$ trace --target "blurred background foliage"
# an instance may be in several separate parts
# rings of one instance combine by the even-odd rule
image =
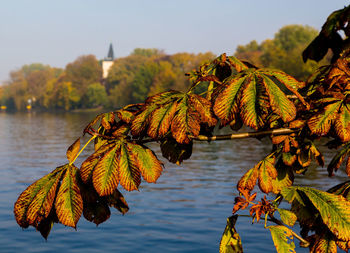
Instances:
[[[93,55],[86,55],[78,57],[74,62],[70,63],[63,69],[52,67],[38,63],[30,64],[10,73],[8,82],[0,86],[0,105],[5,105],[8,110],[24,110],[29,103],[37,110],[67,110],[94,108],[119,108],[126,104],[142,102],[148,96],[170,89],[184,91],[190,84],[184,74],[196,68],[202,64],[217,57],[210,52],[196,54],[190,53],[177,53],[170,56],[161,50],[136,48],[129,56],[116,59],[113,64],[106,79],[102,79],[102,71],[101,62]],[[289,25],[281,28],[275,35],[273,39],[268,39],[259,43],[254,40],[247,44],[238,46],[235,55],[239,59],[248,61],[256,66],[280,69],[300,80],[304,80],[319,66],[328,63],[331,55],[319,63],[308,61],[305,65],[302,61],[301,53],[306,46],[318,35],[318,31],[312,27],[300,25]]]

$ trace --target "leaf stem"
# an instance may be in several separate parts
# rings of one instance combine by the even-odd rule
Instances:
[[[97,137],[97,135],[93,135],[87,142],[79,152],[69,164],[70,165],[72,165],[82,152],[87,146],[91,141]]]

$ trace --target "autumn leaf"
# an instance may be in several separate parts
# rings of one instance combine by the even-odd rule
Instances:
[[[294,238],[292,233],[290,229],[284,226],[278,225],[274,226],[268,226],[267,228],[270,230],[273,241],[275,246],[278,253],[290,253],[294,252],[295,253],[295,249]]]
[[[319,135],[326,135],[329,131],[331,127],[332,123],[336,118],[340,107],[342,102],[341,100],[338,100],[334,102],[325,106],[324,110],[321,112],[311,117],[308,122],[308,125],[312,133]]]
[[[69,165],[66,170],[63,176],[62,180],[61,185],[58,191],[55,203],[56,212],[59,220],[63,225],[70,226],[76,228],[76,225],[80,218],[82,213],[83,207],[83,203],[78,184],[77,179],[78,173],[78,169],[73,165]]]
[[[220,119],[223,126],[228,124],[235,119],[238,112],[244,124],[255,129],[260,129],[268,123],[268,116],[272,114],[279,116],[275,119],[280,119],[285,122],[290,122],[296,117],[296,108],[294,104],[281,89],[279,86],[283,85],[292,92],[297,95],[300,100],[305,104],[305,102],[295,88],[300,83],[283,72],[279,72],[266,69],[247,69],[232,77],[226,79],[216,96],[213,109],[216,116]]]
[[[82,180],[86,183],[92,180],[94,187],[100,196],[106,196],[112,194],[116,189],[119,183],[128,191],[137,190],[141,182],[141,174],[148,183],[155,183],[162,171],[162,164],[151,150],[144,146],[131,142],[122,138],[111,141],[106,144],[101,146],[98,150],[85,160],[82,164],[80,172]]]
[[[74,160],[78,153],[80,148],[80,138],[79,138],[67,149],[67,153],[66,153],[68,161],[71,162]]]
[[[129,207],[124,197],[119,191],[117,188],[111,195],[106,196],[106,200],[108,205],[115,208],[123,214],[127,213],[129,209]]]
[[[220,246],[219,251],[221,253],[239,253],[243,252],[242,245],[240,237],[235,228],[235,226],[238,216],[236,215],[230,216],[232,217],[227,218],[227,224],[226,226],[220,242]]]
[[[338,170],[345,159],[350,153],[350,143],[346,143],[348,144],[343,145],[342,149],[339,151],[337,153],[333,158],[329,164],[327,168],[327,170],[329,174],[329,176],[332,176],[334,171],[336,171]],[[347,165],[346,170],[348,171],[350,166],[349,166],[348,162]]]
[[[232,212],[234,214],[239,210],[244,210],[251,202],[255,200],[257,193],[255,193],[251,195],[250,194],[248,191],[245,191],[240,194],[243,195],[243,199],[241,196],[239,196],[235,198],[235,203]]]
[[[327,233],[328,234],[321,235],[323,236],[317,235],[315,237],[315,241],[313,245],[310,250],[311,253],[336,253],[337,251],[337,247],[336,243],[333,239],[333,237],[332,235]]]
[[[129,209],[128,205],[125,200],[122,194],[116,189],[112,194],[105,196],[99,196],[95,189],[93,187],[91,183],[81,185],[81,192],[84,204],[83,209],[83,215],[88,221],[93,222],[98,225],[108,220],[111,214],[110,207],[113,207],[120,211],[124,215]]]
[[[57,190],[58,184],[64,171],[65,167],[62,166],[57,168],[53,171],[47,175],[38,180],[29,186],[26,190],[21,193],[16,202],[14,206],[14,211],[15,217],[17,222],[21,227],[26,228],[30,225],[35,227],[45,218],[47,218],[50,213],[51,209],[53,205]]]
[[[211,102],[195,94],[180,93],[173,91],[158,94],[148,98],[142,112],[136,116],[131,125],[131,131],[134,136],[141,136],[146,132],[151,137],[155,139],[165,138],[170,130],[172,135],[178,143],[183,143],[188,144],[192,137],[198,137],[201,128],[200,124],[204,123],[209,126],[213,126],[217,123],[211,110]]]
[[[249,192],[253,190],[256,184],[257,179],[258,179],[259,170],[258,169],[259,164],[249,170],[242,176],[237,185],[237,188],[240,192],[249,191]]]
[[[193,141],[187,144],[183,144],[176,142],[175,138],[169,137],[167,137],[161,140],[160,146],[163,157],[164,157],[170,161],[170,162],[178,164],[178,165],[182,163],[182,161],[190,158],[192,154]]]
[[[292,202],[296,197],[298,200],[303,198],[303,194],[309,199],[312,204],[318,211],[324,223],[334,235],[334,236],[340,240],[350,240],[350,230],[348,229],[350,226],[350,202],[348,201],[342,196],[337,195],[321,191],[308,187],[298,187],[295,186],[291,187],[282,189],[281,193],[288,202]]]
[[[14,212],[17,223],[22,227],[26,228],[31,225],[37,228],[41,233],[44,238],[47,238],[54,222],[59,222],[65,225],[70,226],[75,228],[78,221],[82,213],[83,205],[79,186],[77,181],[78,169],[73,165],[67,164],[57,168],[47,175],[38,180],[28,187],[18,198],[14,206]]]
[[[273,189],[272,181],[277,178],[277,172],[274,166],[275,160],[274,152],[266,157],[243,175],[239,181],[237,185],[237,189],[241,192],[246,191],[251,191],[255,187],[257,179],[258,179],[260,189],[265,193],[271,192]]]
[[[283,188],[288,187],[292,185],[294,180],[294,176],[293,169],[290,167],[282,165],[278,163],[276,166],[277,173],[277,177],[276,178],[272,180],[272,188],[273,186],[272,192],[276,194],[280,193],[280,192]],[[289,154],[287,153],[283,153],[283,155],[285,154]]]
[[[350,181],[346,181],[346,182],[339,184],[333,187],[326,191],[333,194],[340,195],[347,199],[349,202],[350,200]]]
[[[282,222],[289,226],[294,226],[295,223],[297,219],[297,217],[295,213],[291,211],[285,209],[279,208],[277,208],[277,210],[280,215]]]

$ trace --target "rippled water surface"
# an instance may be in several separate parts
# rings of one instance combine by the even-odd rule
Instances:
[[[192,157],[179,166],[168,163],[161,156],[156,145],[151,145],[166,165],[163,174],[156,184],[142,183],[139,192],[128,192],[122,191],[130,207],[129,212],[123,216],[113,208],[110,220],[97,227],[83,218],[79,221],[77,231],[59,224],[55,224],[46,242],[34,228],[22,230],[13,219],[13,205],[20,193],[30,184],[56,167],[66,163],[65,152],[67,147],[80,135],[83,128],[94,116],[90,114],[37,114],[33,113],[23,114],[0,114],[0,252],[57,252],[62,250],[69,252],[151,252],[217,252],[220,239],[226,224],[226,219],[231,213],[236,192],[235,187],[240,175],[250,168],[270,150],[270,146],[254,139],[248,139],[236,141],[224,141],[212,143],[195,143]],[[251,225],[247,217],[238,219],[237,229],[241,236],[245,252],[274,252],[274,248],[269,232],[263,228],[263,224]],[[303,185],[310,184],[324,190],[342,181],[345,173],[339,171],[333,179],[326,177],[326,168],[314,168],[303,177],[297,177],[296,183]],[[88,156],[86,152],[76,165]],[[305,250],[298,248],[296,252],[305,252]]]

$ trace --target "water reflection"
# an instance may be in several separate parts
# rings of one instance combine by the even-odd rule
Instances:
[[[140,192],[123,193],[132,209],[123,217],[113,209],[111,219],[97,227],[83,219],[78,224],[78,232],[60,225],[55,225],[47,243],[31,228],[23,231],[17,226],[12,213],[13,204],[18,196],[30,183],[52,170],[57,166],[66,163],[66,148],[80,135],[83,128],[94,116],[94,114],[74,114],[70,113],[54,114],[10,114],[0,113],[0,173],[0,234],[1,252],[13,252],[17,251],[32,252],[48,252],[64,250],[68,252],[98,252],[102,249],[108,251],[133,252],[139,251],[148,252],[217,252],[219,241],[226,223],[226,217],[230,215],[235,194],[235,186],[240,176],[270,151],[269,141],[265,138],[261,141],[252,139],[206,143],[195,143],[192,157],[179,166],[165,162],[165,169],[157,184],[141,183]],[[238,221],[237,228],[242,237],[245,252],[274,251],[269,233],[263,229],[263,225],[251,225],[243,218]],[[343,171],[339,171],[334,178],[329,179],[325,168],[314,167],[304,176],[296,176],[296,183],[304,185],[310,184],[324,190],[342,181],[345,175]],[[158,145],[149,144],[161,158]],[[77,164],[87,157],[86,153],[78,160]],[[326,155],[326,163],[331,159],[331,155]]]

